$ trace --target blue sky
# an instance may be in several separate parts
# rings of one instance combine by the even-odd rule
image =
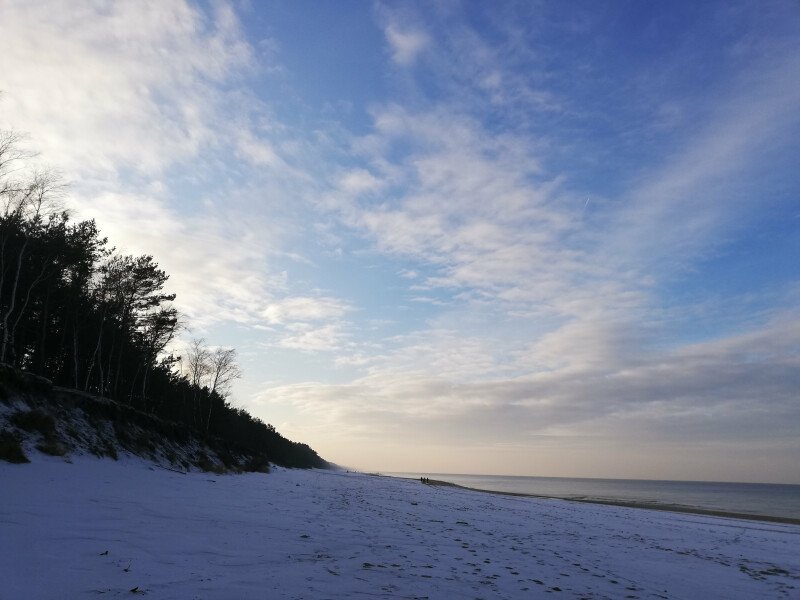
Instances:
[[[169,2],[5,2],[0,8],[0,123],[28,134],[29,144],[71,181],[71,206],[78,217],[94,217],[116,245],[130,252],[151,252],[165,269],[194,335],[239,350],[245,372],[232,400],[338,463],[368,470],[800,482],[800,169],[800,13],[795,2],[616,3],[502,2]]]

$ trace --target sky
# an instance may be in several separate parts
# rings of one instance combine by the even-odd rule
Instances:
[[[92,218],[120,251],[151,255],[171,276],[168,286],[189,326],[181,341],[202,336],[211,345],[237,348],[244,374],[230,400],[338,464],[361,470],[800,483],[800,50],[800,7],[792,0],[681,2],[370,2],[364,1],[2,0],[0,12],[0,128],[24,133],[38,160],[58,170],[69,183],[69,205],[76,218]]]

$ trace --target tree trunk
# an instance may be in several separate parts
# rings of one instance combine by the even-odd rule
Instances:
[[[136,381],[138,378],[142,366],[141,364],[137,366],[136,372],[130,383],[129,397],[128,402],[129,405],[133,406],[133,396],[136,385]]]
[[[150,363],[148,358],[145,358],[144,363],[144,371],[143,375],[141,396],[142,398],[142,410],[147,413],[147,403],[146,388],[148,377],[149,371],[149,367]]]
[[[123,338],[120,345],[117,362],[117,366],[115,375],[115,379],[113,389],[113,398],[118,400],[118,392],[120,376],[121,369],[122,357],[124,346],[124,331],[123,333]]]
[[[19,324],[25,312],[30,301],[31,294],[33,290],[41,281],[44,277],[47,267],[47,261],[46,261],[40,272],[30,285],[27,290],[24,301],[11,327],[10,334],[10,346],[16,361],[16,332]]]
[[[85,380],[84,391],[88,391],[91,374],[93,371],[101,344],[103,332],[104,320],[105,320],[106,308],[104,308],[101,318],[97,341],[88,366]]]
[[[4,314],[2,320],[3,333],[2,342],[0,349],[0,362],[6,362],[7,350],[10,338],[8,326],[8,320],[15,308],[17,291],[19,281],[22,267],[22,262],[29,239],[26,235],[25,239],[19,253],[17,261],[17,269],[12,287],[10,300],[8,309]]]
[[[49,329],[49,310],[52,291],[52,283],[48,283],[42,314],[42,320],[38,346],[39,350],[36,359],[36,363],[33,370],[40,375],[48,375],[45,371],[46,347],[47,334]]]
[[[77,323],[73,321],[73,366],[74,382],[73,386],[75,389],[79,389],[78,362],[78,355],[77,332]]]

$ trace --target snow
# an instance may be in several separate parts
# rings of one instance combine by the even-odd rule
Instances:
[[[137,597],[191,599],[305,598],[655,598],[800,598],[800,527],[553,500],[501,496],[422,484],[416,481],[332,471],[275,470],[270,474],[220,475],[171,472],[129,456],[117,462],[85,456],[73,457],[72,462],[36,454],[29,465],[0,464],[0,599],[37,598],[41,599]]]

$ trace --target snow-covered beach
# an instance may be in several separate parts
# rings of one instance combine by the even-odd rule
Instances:
[[[61,459],[35,455],[31,465],[0,465],[0,599],[129,597],[221,599],[272,598],[573,598],[800,598],[800,526],[481,493],[455,488],[423,485],[417,481],[333,471],[274,470],[271,474],[223,475],[169,472],[133,457],[115,461],[76,456],[69,465]]]

